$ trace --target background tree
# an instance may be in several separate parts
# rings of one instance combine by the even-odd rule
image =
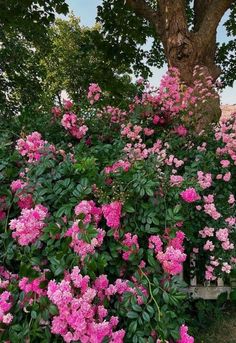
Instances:
[[[42,53],[44,53],[48,47],[48,28],[55,19],[56,13],[62,14],[66,14],[68,10],[68,6],[64,0],[48,0],[44,1],[22,0],[0,0],[0,101],[0,116],[6,117],[18,113],[26,108],[33,107],[39,103],[42,95],[42,85],[43,71],[39,63]]]
[[[78,101],[79,98],[86,93],[90,83],[98,83],[104,91],[112,92],[115,100],[119,101],[125,96],[129,95],[136,88],[131,84],[131,79],[127,72],[131,72],[128,64],[121,61],[117,61],[107,56],[104,52],[104,40],[100,32],[100,26],[97,25],[91,28],[81,27],[79,18],[71,14],[68,20],[57,19],[55,23],[49,30],[50,45],[51,45],[50,51],[46,54],[42,60],[42,64],[46,71],[44,86],[53,99],[56,94],[59,101],[61,97],[61,93],[64,89],[74,101]]]

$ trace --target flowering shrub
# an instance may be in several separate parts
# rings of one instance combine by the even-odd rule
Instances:
[[[53,108],[53,123],[61,125],[61,137],[66,137],[58,144],[49,145],[38,132],[24,136],[15,143],[18,154],[17,177],[1,189],[0,198],[1,251],[0,270],[0,302],[1,340],[14,342],[25,341],[106,343],[105,342],[194,343],[192,328],[188,328],[187,296],[184,290],[191,274],[196,273],[202,282],[214,281],[218,276],[227,280],[236,263],[235,246],[235,200],[234,196],[236,168],[236,116],[212,126],[197,136],[193,132],[194,116],[198,97],[205,101],[214,95],[212,80],[206,80],[204,87],[209,87],[199,94],[201,81],[197,80],[193,88],[183,87],[180,83],[178,72],[172,69],[164,78],[158,90],[139,82],[138,95],[128,103],[116,108],[108,104],[109,100],[96,83],[91,85],[86,99],[80,99],[79,106],[68,100],[64,102],[62,108]],[[196,270],[190,270],[189,256],[194,256],[197,266]]]

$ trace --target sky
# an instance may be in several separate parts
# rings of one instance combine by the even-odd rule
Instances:
[[[101,4],[103,0],[66,0],[70,8],[74,13],[75,15],[80,16],[81,24],[85,26],[92,26],[95,24],[95,20],[97,11],[97,6]],[[224,104],[236,104],[236,82],[234,82],[234,86],[225,88],[221,96],[221,102]],[[150,82],[154,85],[158,85],[162,76],[166,72],[167,68],[166,66],[160,69],[156,68],[152,68],[153,75],[150,79]],[[218,29],[218,41],[223,42],[227,41],[226,31],[221,23]],[[222,21],[223,23],[225,18],[224,17]],[[225,17],[228,15],[226,13]]]

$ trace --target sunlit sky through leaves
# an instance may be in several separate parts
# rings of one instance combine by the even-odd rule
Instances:
[[[74,14],[80,17],[81,24],[85,26],[94,26],[97,10],[97,6],[102,3],[102,0],[66,0],[70,7],[70,10],[74,12]],[[222,104],[236,104],[236,82],[234,82],[234,87],[228,87],[223,91],[222,96]],[[151,83],[155,85],[158,84],[161,77],[165,72],[167,68],[165,67],[160,69],[152,68],[153,73],[153,77],[150,79]],[[223,42],[227,40],[226,32],[223,25],[220,25],[218,29],[218,41]],[[222,21],[224,23],[224,17]]]

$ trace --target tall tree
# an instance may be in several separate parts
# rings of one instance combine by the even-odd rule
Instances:
[[[161,65],[166,61],[170,67],[177,67],[180,71],[182,80],[187,84],[191,86],[193,79],[193,70],[196,65],[204,67],[206,73],[215,80],[221,75],[221,69],[217,61],[224,66],[229,52],[232,54],[232,48],[234,50],[232,59],[235,61],[235,51],[236,45],[234,40],[220,47],[217,46],[217,28],[226,11],[230,9],[230,14],[225,24],[229,35],[236,36],[236,0],[230,0],[117,0],[103,0],[103,5],[98,7],[98,20],[103,24],[103,32],[107,40],[111,47],[118,49],[121,57],[124,50],[126,53],[126,59],[130,60],[136,70],[140,70],[142,58],[145,57],[147,62],[153,65]],[[235,71],[235,65],[231,62],[224,79],[227,82],[232,84],[232,78],[236,78],[235,73],[233,76],[232,67]],[[153,46],[149,52],[143,50],[140,46],[145,43],[148,37],[154,38]],[[134,47],[133,51],[129,53],[127,47],[130,46]],[[219,106],[219,101],[213,110],[216,111]],[[136,61],[140,62],[138,67]]]
[[[51,48],[47,54],[42,58],[42,63],[46,71],[46,76],[44,82],[44,86],[52,98],[58,95],[59,101],[63,90],[67,91],[70,97],[76,101],[87,92],[88,87],[90,83],[98,83],[104,91],[110,92],[114,95],[116,100],[119,101],[124,97],[134,90],[134,86],[131,82],[130,76],[126,73],[130,70],[129,65],[115,61],[107,56],[104,52],[104,40],[100,32],[100,25],[89,28],[80,26],[80,19],[71,14],[67,20],[57,19],[49,31],[50,43]]]
[[[26,107],[31,107],[35,105],[39,99],[42,92],[41,82],[43,77],[43,71],[39,63],[41,54],[48,48],[48,29],[55,19],[56,13],[65,14],[68,12],[68,6],[64,0],[0,0],[0,116],[4,117],[13,115],[20,112]]]

